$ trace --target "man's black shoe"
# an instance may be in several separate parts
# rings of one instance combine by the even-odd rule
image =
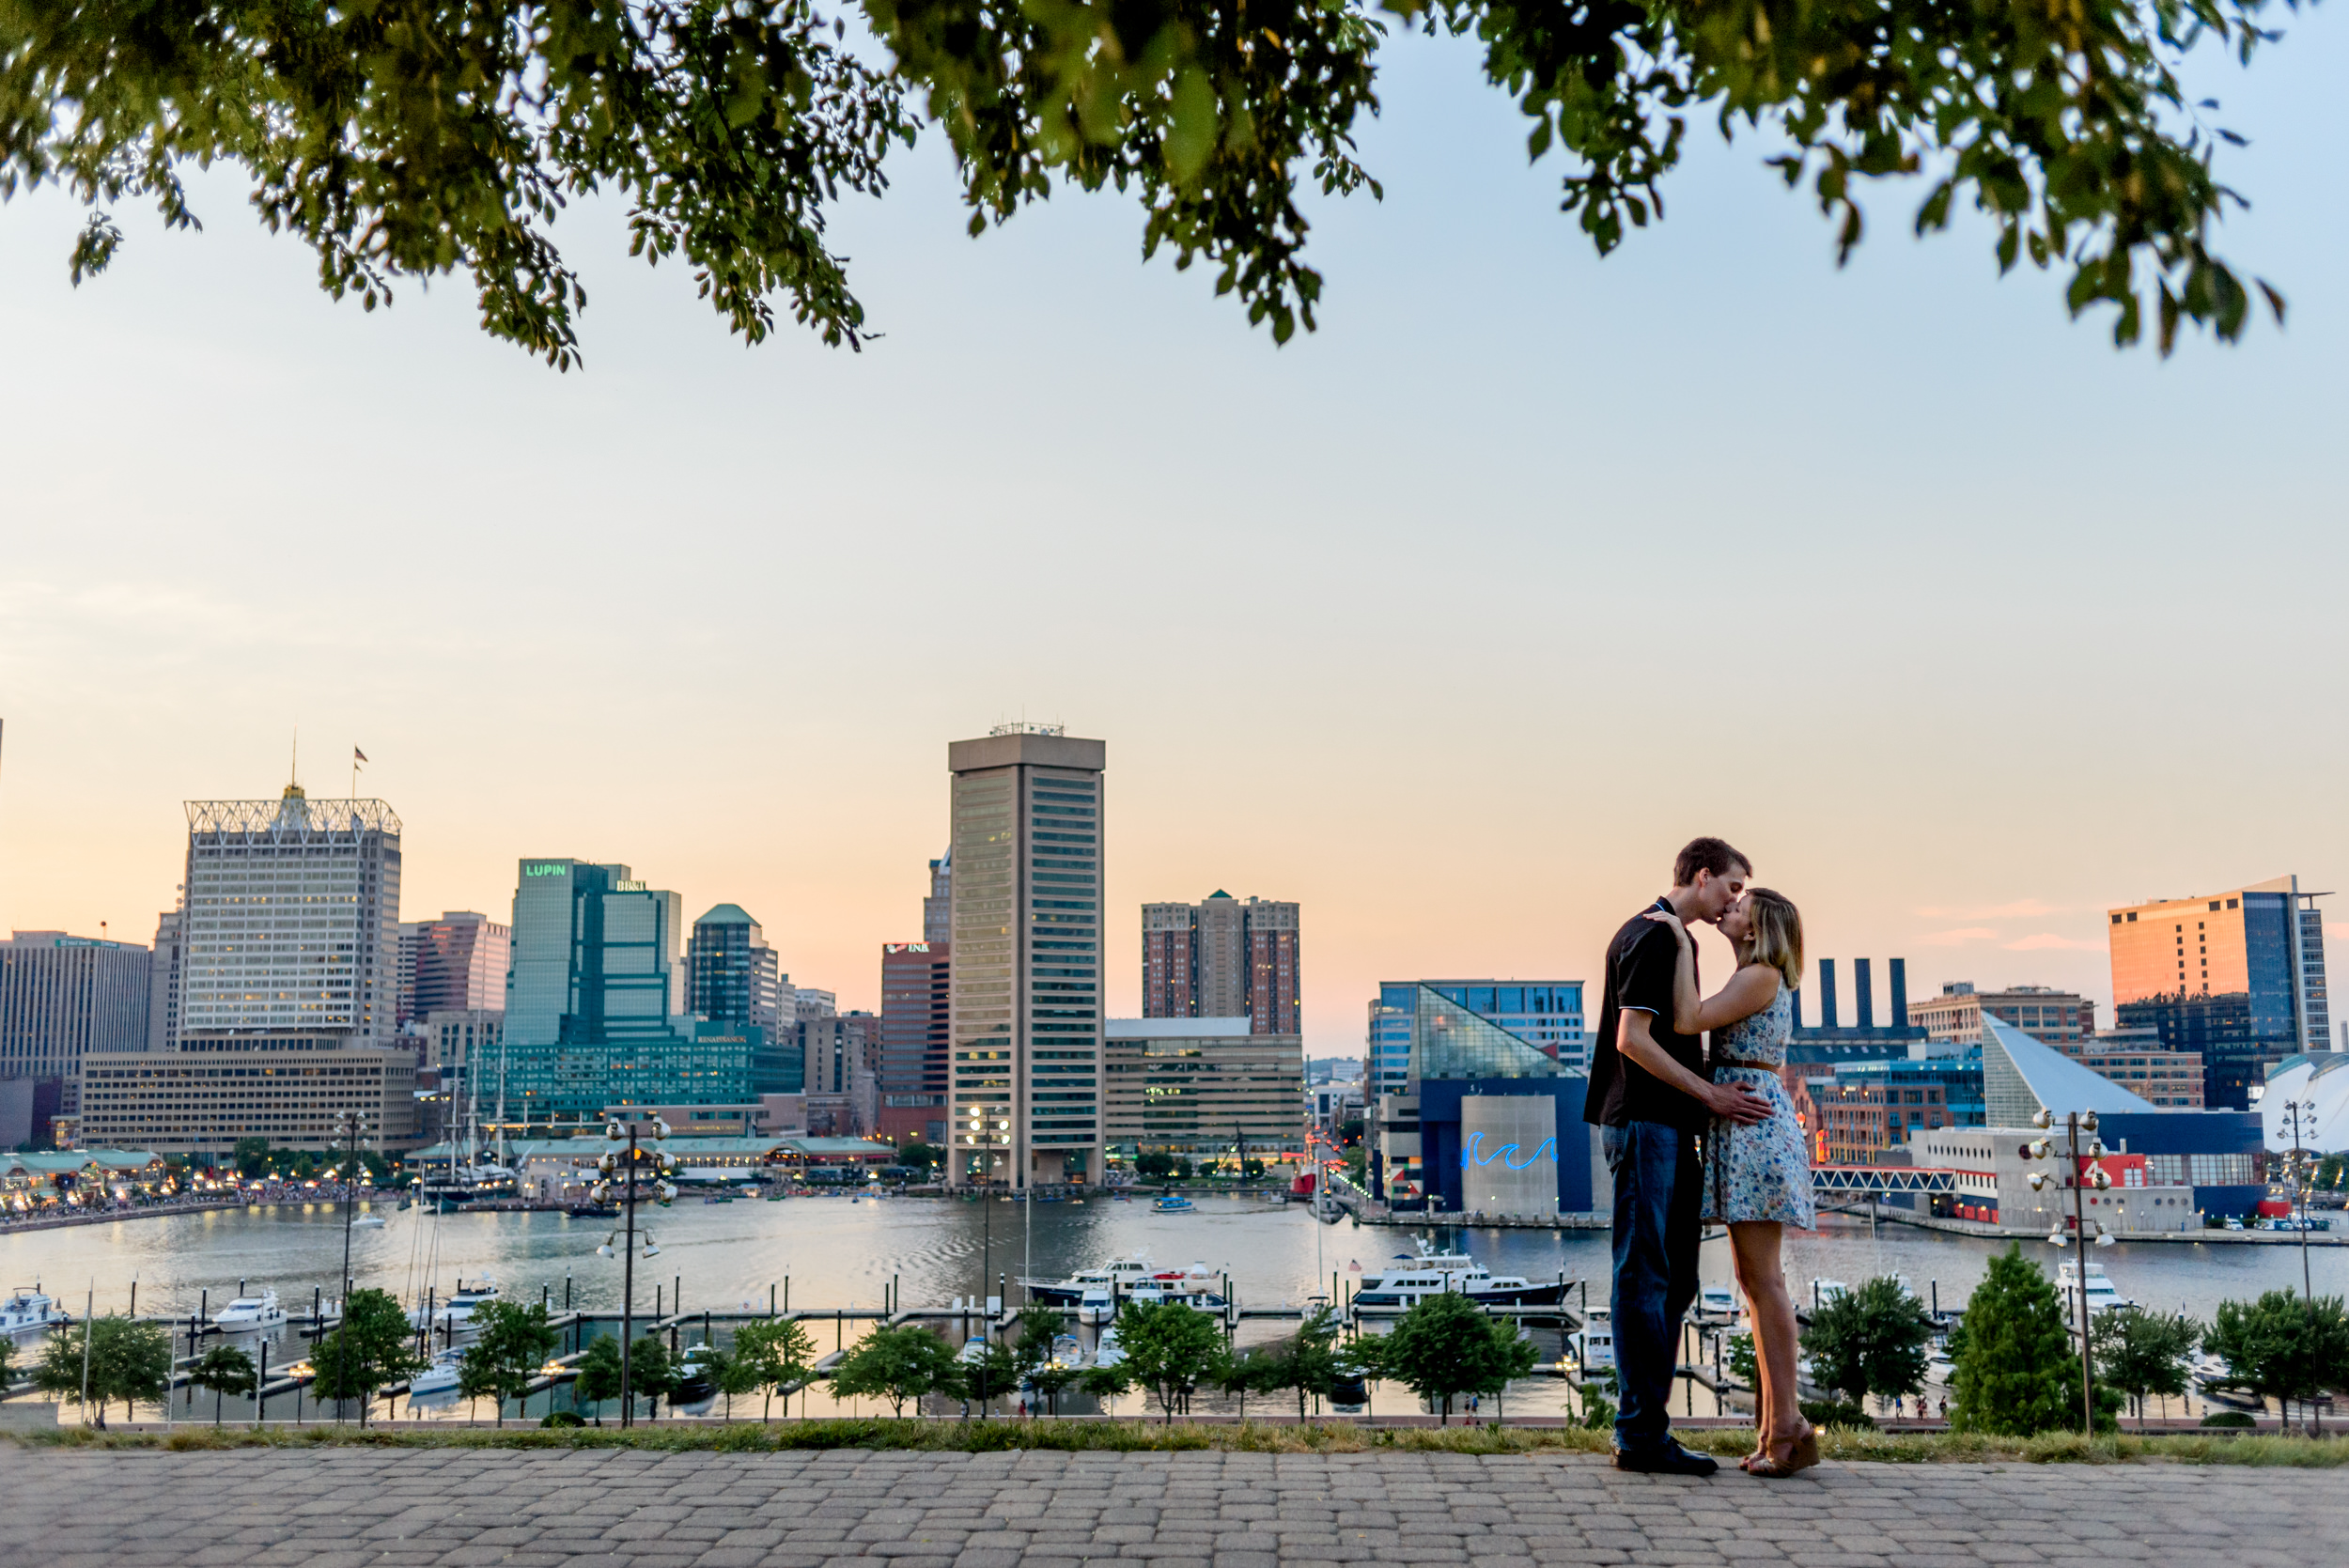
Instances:
[[[1709,1477],[1719,1469],[1718,1462],[1710,1456],[1689,1451],[1675,1441],[1668,1440],[1657,1447],[1633,1451],[1616,1450],[1613,1455],[1614,1467],[1623,1470],[1642,1473]]]

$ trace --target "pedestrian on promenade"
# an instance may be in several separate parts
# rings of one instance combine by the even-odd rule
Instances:
[[[1706,1476],[1718,1469],[1715,1460],[1684,1448],[1670,1434],[1670,1399],[1679,1327],[1697,1294],[1702,1187],[1699,1138],[1716,1119],[1732,1124],[1759,1123],[1770,1114],[1770,1103],[1742,1083],[1716,1085],[1705,1076],[1701,1039],[1676,1026],[1674,994],[1681,932],[1646,917],[1661,913],[1678,921],[1718,922],[1737,901],[1752,873],[1746,858],[1719,838],[1698,838],[1675,859],[1670,891],[1620,927],[1606,954],[1601,1015],[1589,1071],[1585,1117],[1601,1128],[1602,1148],[1612,1180],[1612,1312],[1621,1406],[1616,1422],[1614,1464],[1626,1470]]]
[[[1781,1076],[1792,1028],[1794,989],[1801,978],[1803,953],[1799,913],[1781,893],[1751,887],[1717,921],[1739,965],[1719,993],[1701,1001],[1693,939],[1676,910],[1648,917],[1673,931],[1677,951],[1672,1027],[1684,1032],[1710,1031],[1710,1073],[1716,1089],[1742,1088],[1767,1110],[1764,1117],[1717,1115],[1704,1135],[1702,1219],[1724,1222],[1730,1234],[1735,1269],[1752,1315],[1761,1401],[1756,1450],[1741,1463],[1751,1474],[1781,1479],[1818,1464],[1817,1436],[1798,1408],[1796,1312],[1786,1291],[1780,1258],[1783,1226],[1815,1229],[1817,1221],[1804,1135]]]

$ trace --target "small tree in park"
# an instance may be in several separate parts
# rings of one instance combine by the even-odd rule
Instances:
[[[405,1380],[425,1369],[428,1362],[413,1348],[413,1327],[395,1297],[388,1292],[370,1288],[352,1291],[344,1303],[342,1318],[334,1331],[320,1338],[313,1356],[318,1389],[324,1398],[360,1400],[360,1422],[364,1427],[373,1394],[384,1386]]]
[[[906,1405],[933,1392],[953,1396],[962,1389],[966,1370],[942,1338],[928,1329],[910,1324],[876,1328],[845,1356],[832,1373],[831,1391],[835,1401],[855,1397],[878,1397],[891,1402],[894,1415],[902,1420]]]
[[[2349,1386],[2349,1313],[2345,1313],[2342,1296],[2306,1299],[2288,1290],[2270,1290],[2253,1302],[2222,1301],[2202,1342],[2224,1361],[2236,1380],[2279,1402],[2288,1422],[2292,1402],[2308,1403],[2317,1394]]]
[[[1465,1394],[1500,1393],[1512,1377],[1528,1374],[1538,1360],[1538,1350],[1509,1323],[1493,1318],[1465,1295],[1447,1292],[1423,1298],[1404,1313],[1385,1337],[1365,1340],[1357,1347],[1368,1370],[1404,1384],[1438,1408],[1440,1422],[1447,1424],[1453,1399]]]
[[[787,1417],[789,1393],[811,1379],[817,1357],[812,1337],[804,1325],[796,1321],[777,1318],[748,1323],[736,1331],[734,1345],[734,1368],[736,1376],[750,1380],[741,1391],[765,1390],[766,1405],[762,1420],[771,1419],[771,1400],[778,1390],[786,1394]]]
[[[34,1385],[40,1391],[79,1400],[85,1391],[95,1407],[97,1427],[104,1430],[106,1405],[118,1399],[126,1405],[126,1418],[137,1401],[159,1401],[165,1396],[172,1358],[170,1336],[162,1325],[138,1322],[126,1316],[104,1316],[52,1333],[34,1370]]]
[[[1165,1422],[1170,1423],[1175,1408],[1202,1385],[1215,1379],[1227,1354],[1224,1339],[1213,1318],[1178,1301],[1129,1304],[1120,1318],[1119,1342],[1124,1356],[1118,1369],[1130,1385],[1146,1389],[1159,1400]]]
[[[257,1387],[257,1370],[252,1358],[243,1349],[220,1343],[210,1348],[189,1372],[188,1379],[194,1386],[215,1393],[215,1426],[221,1425],[224,1396],[232,1392],[241,1397],[253,1393]]]
[[[552,1326],[545,1304],[490,1300],[476,1308],[473,1321],[479,1333],[475,1343],[466,1350],[460,1369],[459,1390],[472,1399],[487,1393],[496,1401],[496,1422],[502,1427],[506,1401],[522,1398],[559,1343],[559,1332]]]
[[[2102,1384],[2137,1401],[2140,1427],[2144,1421],[2143,1401],[2149,1396],[2178,1397],[2186,1392],[2188,1374],[2187,1359],[2202,1338],[2202,1326],[2185,1314],[2169,1316],[2139,1312],[2107,1311],[2093,1316],[2092,1330],[2097,1374]]]
[[[1949,1341],[1953,1358],[1952,1428],[2015,1436],[2064,1429],[2077,1430],[2081,1418],[2080,1365],[2056,1291],[2037,1265],[2023,1258],[2017,1244],[1994,1257]],[[2110,1426],[2109,1410],[2117,1408],[2121,1396],[2106,1389],[2099,1402],[2099,1427]]]
[[[1935,1328],[1926,1306],[1897,1279],[1878,1276],[1839,1295],[1821,1308],[1800,1338],[1814,1365],[1817,1381],[1848,1401],[1862,1405],[1871,1394],[1882,1397],[1917,1394],[1922,1391],[1927,1363],[1925,1351]]]

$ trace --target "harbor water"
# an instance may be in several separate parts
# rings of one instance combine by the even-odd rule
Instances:
[[[1077,1203],[831,1196],[709,1203],[689,1195],[671,1208],[641,1211],[634,1308],[638,1314],[767,1312],[770,1303],[802,1312],[923,1307],[1005,1292],[1016,1307],[1021,1275],[1055,1278],[1125,1255],[1164,1269],[1200,1265],[1226,1278],[1241,1309],[1297,1307],[1385,1267],[1422,1240],[1467,1252],[1496,1274],[1569,1281],[1568,1309],[1606,1304],[1610,1243],[1604,1232],[1320,1225],[1302,1206],[1231,1198],[1200,1198],[1195,1212],[1170,1214],[1097,1195]],[[267,1287],[295,1312],[336,1292],[347,1233],[339,1206],[288,1203],[0,1235],[0,1266],[9,1286],[39,1284],[77,1316],[92,1291],[99,1312],[129,1311],[133,1281],[139,1315],[180,1317]],[[350,1232],[350,1272],[358,1286],[390,1289],[411,1306],[481,1280],[493,1280],[507,1299],[616,1313],[621,1302],[621,1263],[597,1255],[617,1224],[550,1212],[432,1213],[366,1206],[387,1222]],[[1789,1234],[1783,1250],[1790,1290],[1807,1306],[1814,1278],[1852,1282],[1893,1273],[1946,1309],[1960,1308],[2002,1242],[1829,1216],[1819,1232]],[[2294,1247],[2162,1243],[2116,1246],[2094,1253],[2122,1295],[2151,1310],[2209,1318],[2220,1301],[2301,1284],[2301,1251]],[[1542,1375],[1511,1387],[1504,1403],[1510,1415],[1572,1413],[1580,1404],[1568,1380]],[[2309,1255],[2318,1294],[2349,1292],[2349,1254],[2323,1247]],[[453,1394],[399,1402],[398,1420],[468,1415]],[[791,1405],[815,1415],[887,1413],[829,1397],[821,1387]],[[819,1353],[851,1343],[867,1324],[811,1322]],[[1727,1284],[1734,1278],[1725,1238],[1703,1247],[1703,1281]],[[1243,1345],[1290,1331],[1282,1318],[1243,1318],[1235,1334]],[[1420,1408],[1408,1390],[1382,1385],[1370,1413],[1408,1414]],[[1530,1327],[1548,1363],[1572,1359],[1555,1325]],[[1674,1397],[1692,1415],[1719,1413],[1707,1389],[1688,1383]],[[269,1359],[279,1367],[305,1353],[300,1337],[280,1329]],[[2032,1239],[2021,1248],[2050,1272],[2069,1254]],[[527,1414],[570,1405],[566,1389],[534,1397]],[[1231,1411],[1233,1401],[1202,1392],[1193,1411]],[[290,1396],[272,1396],[270,1420],[291,1419]],[[1129,1394],[1117,1412],[1140,1414],[1142,1396]],[[209,1418],[212,1397],[197,1394],[194,1406]],[[1088,1401],[1064,1398],[1064,1409],[1093,1409]],[[642,1256],[646,1233],[659,1254]]]

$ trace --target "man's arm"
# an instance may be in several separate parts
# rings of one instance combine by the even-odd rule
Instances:
[[[1716,1115],[1745,1126],[1766,1120],[1771,1112],[1770,1102],[1741,1084],[1717,1085],[1700,1077],[1671,1057],[1653,1038],[1651,1015],[1643,1010],[1626,1007],[1619,1016],[1617,1048],[1620,1054],[1652,1075],[1706,1106]]]

